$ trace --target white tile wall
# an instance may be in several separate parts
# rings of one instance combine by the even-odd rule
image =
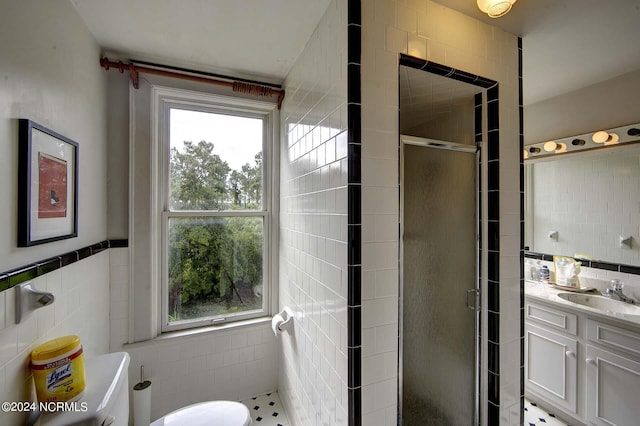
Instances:
[[[29,367],[30,353],[37,345],[54,338],[71,334],[80,336],[85,358],[109,352],[109,306],[106,302],[109,298],[109,255],[108,250],[39,277],[31,282],[35,288],[51,292],[56,296],[53,304],[36,310],[19,324],[15,324],[15,288],[0,293],[0,374],[0,401],[23,401],[34,400],[32,376]],[[9,426],[26,424],[26,417],[17,413],[0,412],[0,424]]]
[[[128,342],[128,334],[129,326],[128,322],[129,312],[129,248],[113,248],[109,249],[110,273],[110,347],[112,351],[116,351]]]
[[[282,133],[281,158],[280,301],[281,307],[290,306],[296,313],[293,335],[280,336],[282,355],[280,362],[279,392],[293,425],[331,425],[346,424],[347,416],[347,234],[347,206],[346,59],[346,0],[333,0],[285,81],[286,95],[281,113]]]
[[[396,398],[381,398],[379,388],[397,380],[397,346],[390,343],[397,335],[397,314],[392,308],[398,298],[397,237],[391,230],[391,223],[397,224],[399,216],[398,203],[398,53],[406,53],[496,80],[500,86],[500,168],[501,190],[510,190],[500,195],[501,294],[516,293],[519,286],[519,182],[518,63],[517,37],[428,0],[378,0],[362,2],[362,154],[363,276],[362,280],[363,318],[363,425],[396,425]],[[506,324],[519,322],[519,310],[501,316],[501,359],[519,359],[519,352],[510,351],[520,340],[519,330],[508,328]],[[519,369],[508,365],[501,369],[501,389],[504,396],[519,379]],[[518,403],[504,398],[500,409],[507,413]],[[385,224],[383,231],[377,229],[377,224]],[[508,221],[510,215],[517,220]]]
[[[151,416],[153,420],[185,405],[208,400],[240,400],[276,390],[277,384],[278,355],[276,341],[268,322],[226,330],[145,342],[128,345],[129,248],[111,248],[110,255],[111,290],[110,294],[111,316],[110,348],[112,352],[125,351],[131,355],[129,381],[132,386],[140,380],[140,366],[145,365],[145,380],[152,380],[152,393]]]
[[[140,366],[144,364],[145,380],[152,380],[151,420],[154,420],[178,408],[198,402],[212,400],[241,400],[276,390],[278,362],[277,346],[269,323],[265,322],[261,325],[237,328],[232,330],[207,333],[128,345],[122,348],[132,356],[129,371],[129,380],[131,386],[140,381]]]
[[[623,150],[606,151],[529,164],[533,169],[532,179],[533,211],[526,216],[533,221],[533,237],[531,251],[572,256],[576,253],[586,254],[605,261],[633,265],[640,265],[640,187],[640,149],[628,148]],[[620,247],[619,236],[633,237],[632,248]],[[558,240],[548,239],[548,233],[553,230],[558,231]]]

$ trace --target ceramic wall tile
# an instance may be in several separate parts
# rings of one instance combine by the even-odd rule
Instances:
[[[390,359],[397,359],[397,349],[391,345],[393,333],[387,332],[384,345],[379,345],[376,332],[379,327],[398,326],[378,321],[377,317],[388,311],[388,304],[376,298],[390,295],[397,302],[397,267],[391,267],[389,259],[397,259],[397,247],[384,247],[383,243],[391,241],[393,223],[397,227],[399,214],[397,165],[398,157],[398,128],[397,97],[398,53],[406,53],[498,81],[500,86],[500,157],[510,158],[510,154],[517,151],[518,131],[517,38],[434,2],[378,0],[374,2],[362,2],[362,171],[362,214],[363,256],[362,260],[363,330],[363,362],[369,365],[380,356],[391,353]],[[500,247],[508,247],[516,255],[500,257],[500,269],[510,278],[499,283],[500,287],[519,289],[519,266],[517,254],[520,248],[519,185],[512,192],[500,193],[500,208],[505,211],[505,218],[501,213],[499,231]],[[363,424],[396,424],[396,402],[389,400],[387,408],[370,404],[375,386],[365,386],[362,391],[363,411]],[[515,163],[500,170],[500,191],[508,188],[508,182],[519,182],[519,169]],[[363,383],[377,384],[370,375],[379,374],[375,368],[363,369]],[[519,312],[513,311],[513,318],[501,315],[500,322],[504,324],[519,321]],[[509,339],[519,338],[519,328],[506,330]],[[385,94],[381,89],[384,84],[393,88],[395,96]],[[508,213],[513,213],[514,221],[509,221]],[[384,223],[385,232],[376,231]],[[388,270],[383,278],[378,276],[383,270]],[[503,424],[509,424],[509,415]],[[385,410],[393,414],[385,416]]]
[[[346,0],[333,0],[314,33],[285,80],[284,87],[287,93],[281,113],[282,128],[287,129],[282,138],[281,172],[280,307],[289,306],[295,311],[294,334],[280,336],[281,357],[278,384],[282,402],[289,413],[291,424],[346,424],[347,352],[347,329],[348,261],[350,248],[347,243],[348,190],[346,121],[343,116],[347,99],[346,80],[334,81],[335,76],[344,75],[347,69],[346,45],[347,41]]]

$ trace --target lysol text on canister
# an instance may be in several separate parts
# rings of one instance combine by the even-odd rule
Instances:
[[[38,346],[31,352],[31,368],[34,379],[37,397],[39,402],[62,402],[71,400],[79,396],[85,390],[85,370],[82,345],[78,336],[70,335],[53,339]]]

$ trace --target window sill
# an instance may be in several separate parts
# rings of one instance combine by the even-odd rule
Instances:
[[[228,331],[236,331],[240,329],[271,324],[271,316],[250,319],[212,326],[207,326],[184,330],[175,331],[163,333],[152,339],[131,343],[124,344],[122,349],[133,349],[158,343],[172,341],[176,339],[212,334]]]

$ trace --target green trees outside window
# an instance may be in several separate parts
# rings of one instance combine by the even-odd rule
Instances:
[[[234,216],[231,211],[262,210],[262,152],[255,153],[252,164],[247,162],[238,170],[233,170],[216,152],[214,143],[203,140],[197,143],[185,141],[181,149],[172,146],[170,153],[169,182],[169,207],[171,211],[229,211],[229,215],[197,215],[168,217],[168,310],[169,322],[237,313],[262,308],[264,217]]]

